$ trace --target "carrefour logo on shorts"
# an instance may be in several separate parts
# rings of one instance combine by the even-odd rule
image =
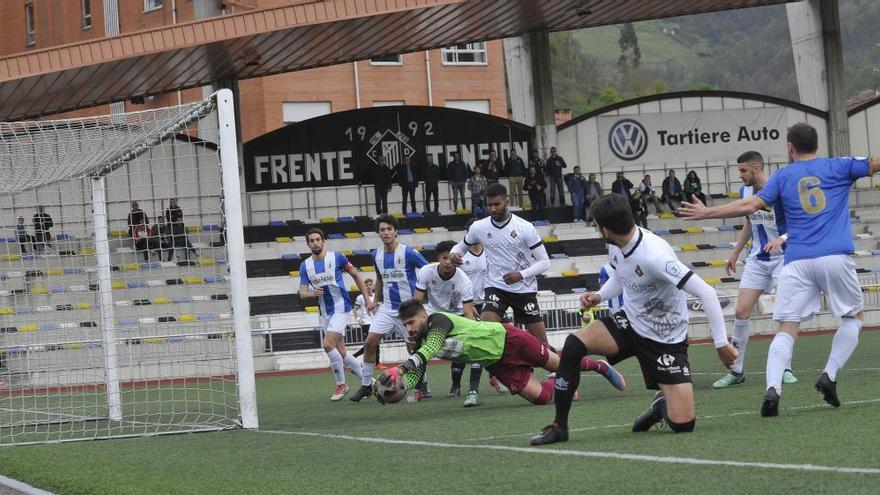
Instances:
[[[609,132],[609,146],[614,155],[623,160],[630,161],[635,160],[642,156],[646,150],[648,145],[648,136],[644,127],[637,121],[630,119],[624,119],[615,123],[611,128]]]

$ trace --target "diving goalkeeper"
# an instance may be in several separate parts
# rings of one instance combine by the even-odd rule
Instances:
[[[416,342],[417,350],[401,366],[386,371],[378,380],[387,383],[396,375],[402,374],[407,390],[414,388],[420,381],[428,361],[435,357],[462,362],[482,364],[494,376],[507,386],[512,394],[518,394],[534,404],[541,405],[550,403],[553,399],[556,382],[555,377],[540,382],[533,374],[533,366],[556,372],[559,365],[559,356],[531,334],[512,325],[502,323],[475,321],[452,314],[439,312],[429,316],[420,301],[408,300],[399,306],[399,317],[404,324],[410,337]],[[625,390],[625,378],[607,362],[581,358],[581,371],[594,371],[602,375],[617,389]]]

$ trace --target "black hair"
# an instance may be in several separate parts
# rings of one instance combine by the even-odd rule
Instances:
[[[310,228],[306,233],[306,240],[308,241],[309,237],[313,234],[319,234],[321,238],[321,239],[326,240],[327,238],[325,234],[321,229],[317,228]]]
[[[505,186],[501,184],[496,182],[489,185],[486,189],[486,196],[487,198],[491,197],[506,196],[508,192]]]
[[[606,194],[597,199],[590,205],[589,214],[599,226],[605,228],[618,235],[624,235],[630,232],[635,225],[631,209],[630,203],[627,198],[622,195],[616,194]]]
[[[798,123],[788,128],[787,141],[792,144],[794,148],[800,154],[815,153],[818,148],[818,135],[816,129],[811,125],[804,123]]]
[[[435,247],[435,251],[438,256],[442,253],[447,253],[451,251],[455,246],[456,242],[449,240],[438,242]]]
[[[375,228],[378,233],[381,222],[382,223],[386,223],[394,227],[395,231],[399,230],[399,226],[398,222],[396,218],[392,216],[387,214],[383,214],[378,217],[375,221]]]
[[[411,299],[400,303],[398,310],[398,316],[401,321],[405,321],[416,316],[420,313],[425,311],[424,307],[421,302],[415,299]]]
[[[759,152],[755,151],[746,151],[737,158],[737,163],[750,163],[757,164],[763,167],[764,163],[764,158]]]

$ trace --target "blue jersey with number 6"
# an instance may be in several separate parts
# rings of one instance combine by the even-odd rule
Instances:
[[[775,172],[756,195],[767,205],[781,204],[785,215],[789,237],[786,243],[785,264],[797,260],[839,254],[849,254],[854,251],[849,212],[849,193],[855,180],[869,175],[869,161],[865,158],[842,157],[838,158],[817,158],[795,162]]]

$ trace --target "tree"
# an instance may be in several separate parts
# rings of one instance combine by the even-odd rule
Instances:
[[[629,65],[635,70],[639,67],[641,56],[637,35],[632,23],[624,23],[620,29],[620,36],[618,42],[621,52],[618,63],[622,71],[626,72]]]
[[[599,96],[600,101],[606,104],[611,104],[619,102],[623,100],[623,96],[620,94],[616,88],[608,86],[608,87],[603,88]]]

